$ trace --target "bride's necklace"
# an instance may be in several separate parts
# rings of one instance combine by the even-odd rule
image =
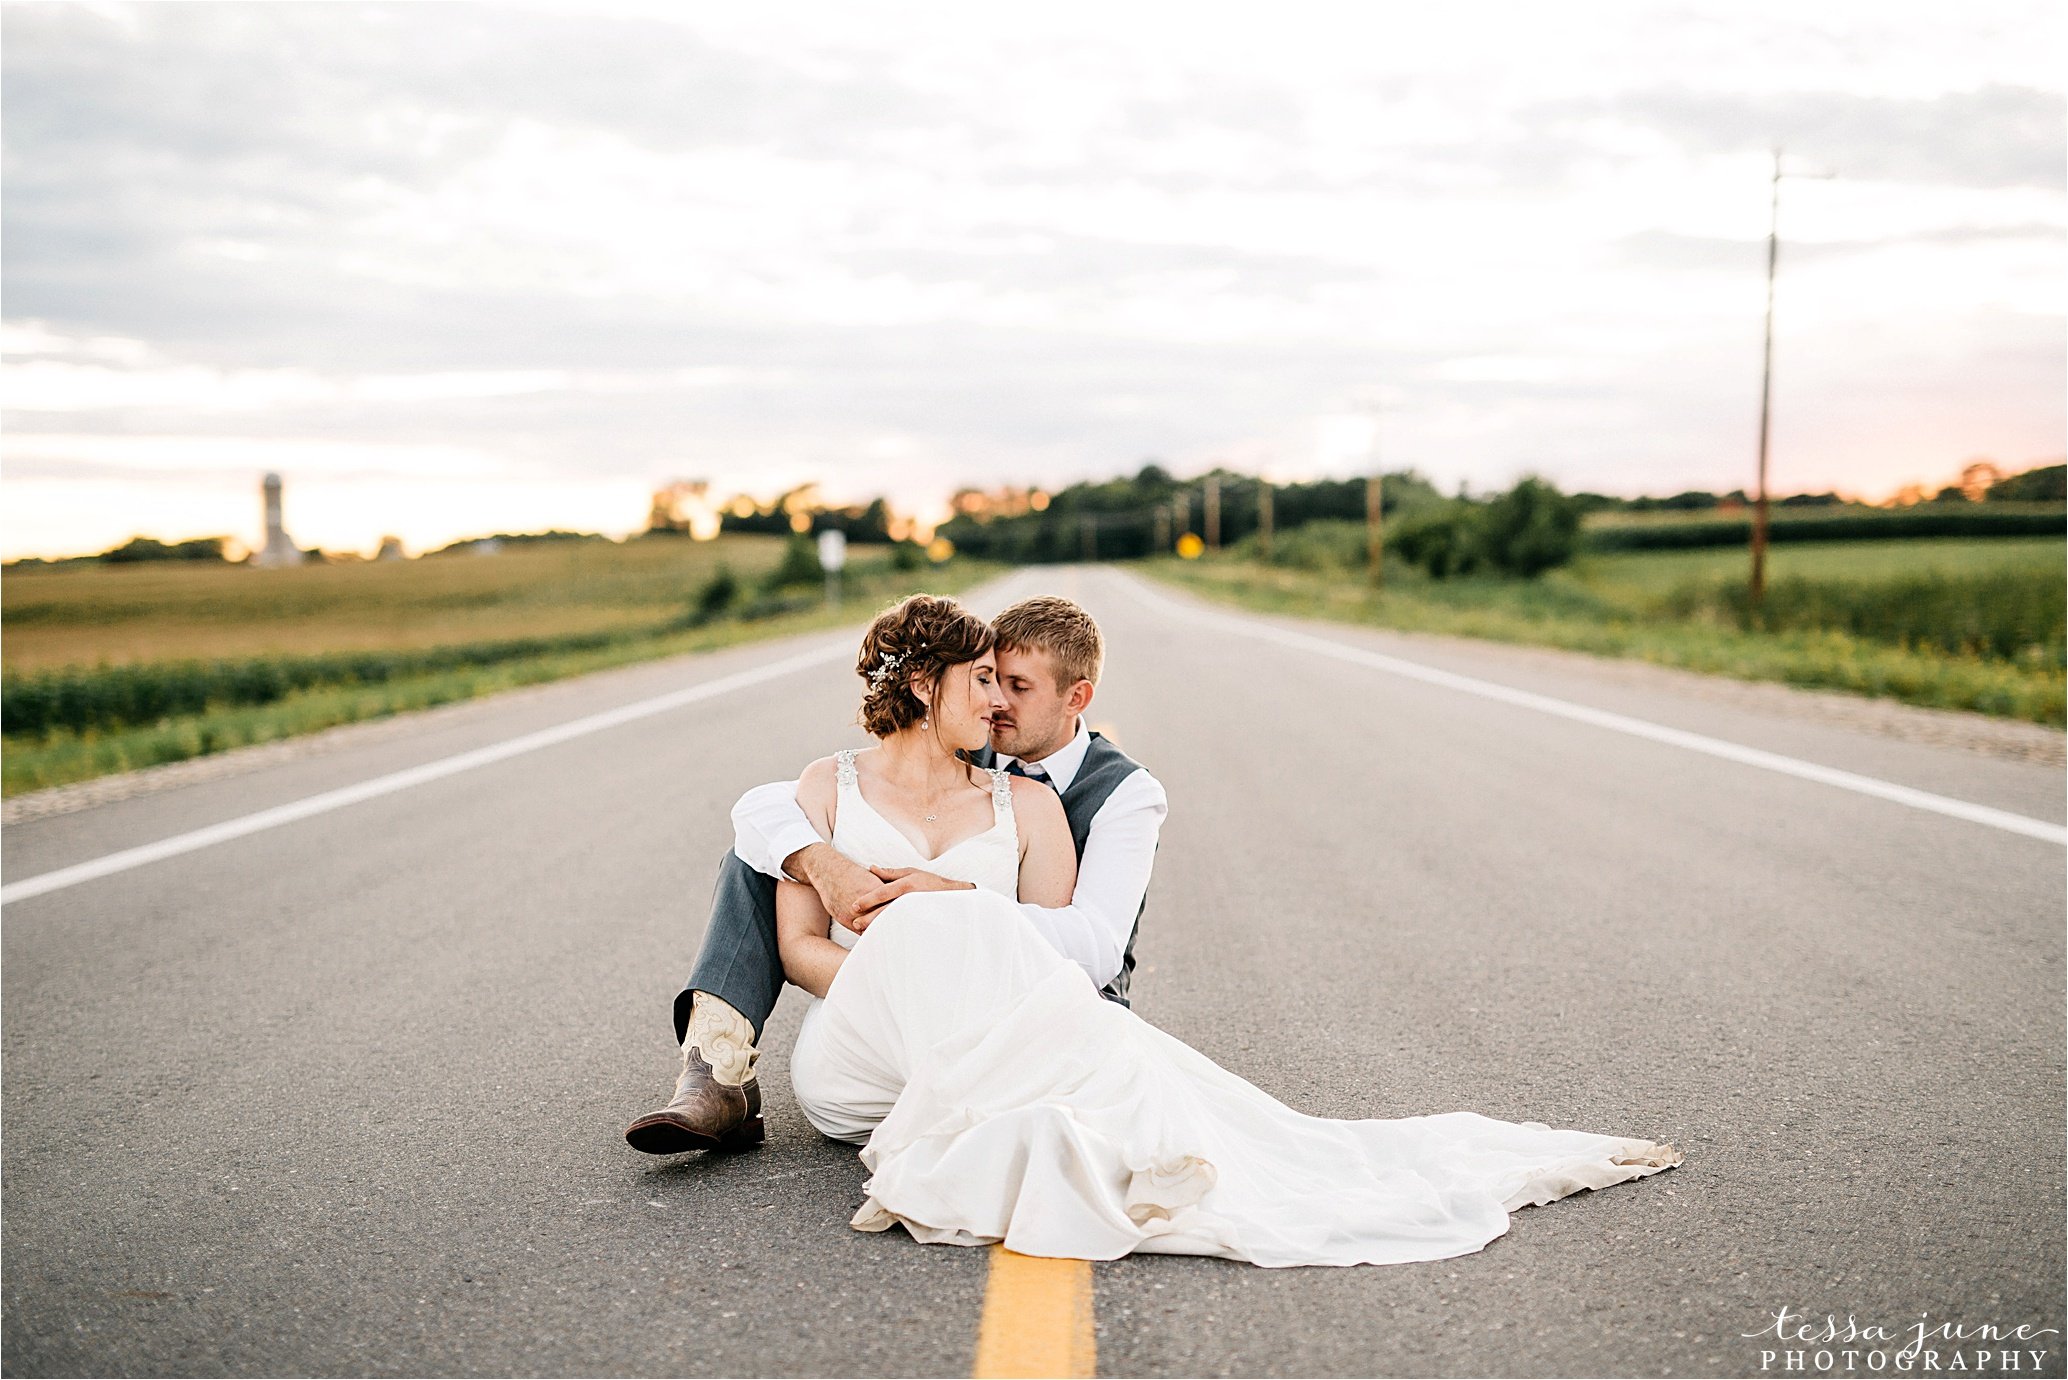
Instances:
[[[939,805],[937,803],[932,811],[922,812],[922,822],[931,823],[937,822],[938,818]],[[952,794],[953,788],[951,787],[949,793]]]
[[[922,817],[923,821],[929,823],[937,822],[939,805],[935,805],[934,812],[923,813]]]

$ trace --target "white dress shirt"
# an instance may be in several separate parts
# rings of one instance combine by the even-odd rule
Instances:
[[[1158,836],[1168,808],[1164,787],[1145,769],[1139,768],[1122,780],[1094,815],[1080,860],[1072,903],[1055,909],[1022,903],[1022,911],[1059,952],[1084,969],[1097,987],[1103,987],[1119,973],[1133,926],[1149,884]],[[794,781],[771,783],[748,790],[734,806],[735,853],[750,866],[771,877],[785,877],[781,863],[800,849],[824,840],[796,803]],[[1036,764],[1047,773],[1059,793],[1067,790],[1082,767],[1091,740],[1088,729],[1080,717],[1073,740]],[[1002,768],[1016,759],[999,753],[995,762]]]

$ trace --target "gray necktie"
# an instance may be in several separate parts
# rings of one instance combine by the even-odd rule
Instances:
[[[1021,776],[1048,785],[1052,790],[1056,789],[1055,784],[1038,763],[1027,767],[1015,759],[1006,769],[1008,774]]]

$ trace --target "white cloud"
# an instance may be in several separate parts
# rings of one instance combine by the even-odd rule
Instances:
[[[270,470],[364,478],[499,480],[522,468],[503,456],[452,446],[375,444],[302,437],[254,437],[215,435],[120,435],[47,433],[8,437],[4,443],[5,463],[18,477],[25,472],[40,478],[61,475],[67,467],[101,468],[180,475],[248,475]]]
[[[6,62],[7,364],[0,370],[10,505],[37,501],[14,481],[72,463],[215,473],[225,456],[309,456],[308,465],[645,485],[693,475],[762,493],[813,477],[857,498],[884,486],[909,503],[993,477],[1053,484],[1164,462],[1337,463],[1314,423],[1384,393],[1386,461],[1485,486],[1536,466],[1573,487],[1733,487],[1755,404],[1769,141],[1839,178],[1785,184],[1779,330],[1789,458],[1807,488],[1841,472],[1911,477],[1988,450],[2019,464],[2058,452],[2066,202],[2059,175],[2059,13],[2044,5],[1711,4],[1273,5],[1268,14],[1155,4],[1006,11],[816,5],[773,11],[656,5],[162,7],[10,10]],[[1899,425],[1849,410],[1860,389],[1922,398]]]

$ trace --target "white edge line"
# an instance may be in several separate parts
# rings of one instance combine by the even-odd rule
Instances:
[[[1258,619],[1185,605],[1146,585],[1140,576],[1127,575],[1138,596],[1175,614],[1222,625],[1246,635],[1441,686],[1812,781],[2068,847],[2068,826],[1932,793],[1608,711],[1459,674],[1285,628]]]
[[[848,642],[844,641],[760,666],[309,797],[1,886],[0,906],[38,896],[379,797],[718,696],[851,654]]]

